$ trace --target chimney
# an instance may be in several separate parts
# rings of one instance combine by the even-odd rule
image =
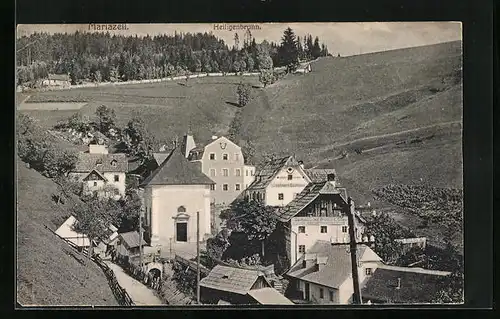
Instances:
[[[336,177],[334,173],[330,173],[328,174],[327,175],[327,181],[332,185],[335,187],[336,185],[335,177]]]
[[[188,158],[190,151],[196,147],[193,136],[188,134],[185,134],[183,138],[183,141],[181,146],[181,150],[185,157]]]
[[[329,257],[317,257],[316,260],[316,270],[319,271],[326,267],[327,262],[328,258]]]
[[[304,254],[303,264],[303,268],[307,268],[313,266],[316,262],[316,254],[311,254],[305,253],[307,254]]]
[[[89,144],[89,153],[94,154],[108,154],[108,150],[106,146],[106,145],[93,144]]]
[[[397,287],[395,288],[399,290],[401,287],[401,278],[398,278]]]

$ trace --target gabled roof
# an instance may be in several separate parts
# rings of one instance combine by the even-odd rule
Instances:
[[[284,222],[288,221],[309,205],[311,203],[319,196],[323,194],[326,194],[339,196],[339,201],[347,202],[345,189],[335,187],[332,183],[327,181],[324,181],[319,183],[311,183],[306,186],[293,200],[282,209],[276,210],[276,212],[280,221]]]
[[[145,245],[147,244],[144,239],[140,240],[140,234],[136,231],[130,231],[132,232],[120,233],[119,235],[127,245],[129,248],[133,248],[138,247],[141,245]]]
[[[214,184],[214,182],[209,178],[194,164],[190,162],[184,157],[179,148],[175,148],[171,153],[153,173],[141,183],[141,186],[156,185],[203,185]]]
[[[77,220],[74,216],[70,216],[55,232],[59,236],[68,240],[80,247],[86,247],[90,246],[90,241],[87,235],[77,232],[72,229],[73,226]]]
[[[231,143],[240,148],[240,146],[239,146],[228,138],[224,136],[220,136],[215,139],[211,139],[196,145],[189,153],[188,159],[192,161],[197,160],[201,160],[204,154],[205,148],[210,145],[222,139],[224,139]]]
[[[103,154],[83,153],[78,154],[78,160],[73,171],[71,172],[77,172],[81,173],[90,172],[95,169],[101,172],[127,172],[128,168],[128,162],[125,154]]]
[[[425,303],[431,303],[433,298],[440,287],[440,283],[444,277],[450,274],[449,272],[427,270],[420,268],[400,267],[388,266],[384,265],[377,268],[372,275],[366,282],[362,291],[363,300],[369,300],[373,303],[402,303],[406,304]],[[398,290],[398,278],[400,286]]]
[[[107,181],[107,179],[102,173],[101,174],[98,170],[94,169],[82,180],[87,181],[94,172],[101,180],[106,181]]]
[[[318,270],[315,261],[311,265],[305,268],[303,266],[304,255],[297,261],[287,273],[287,276],[329,287],[336,289],[352,275],[350,255],[347,250],[348,245],[333,245],[329,242],[325,241],[317,241],[307,252],[308,256],[310,254],[316,255],[316,257],[326,257],[326,264]],[[369,261],[380,262],[381,258],[367,246],[361,245],[358,250],[359,256],[359,260],[363,262]]]
[[[246,190],[252,190],[265,189],[272,181],[277,174],[284,168],[288,166],[296,167],[300,167],[298,162],[294,159],[293,155],[271,160],[265,163],[256,171],[255,178],[253,182],[249,186]]]
[[[239,268],[227,267],[229,266],[216,265],[210,272],[207,277],[203,278],[200,282],[200,286],[213,289],[245,295],[249,292],[259,277],[261,277],[265,280],[264,274],[259,271]]]

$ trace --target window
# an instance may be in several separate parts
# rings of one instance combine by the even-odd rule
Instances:
[[[329,291],[330,299],[330,301],[334,301],[334,292],[333,291]]]
[[[246,176],[249,176],[249,173],[247,169],[246,172]]]
[[[117,160],[116,162],[116,160],[112,160],[111,163],[112,166],[115,167],[116,167]]]
[[[215,160],[216,158],[215,153],[210,153],[209,157],[210,159],[211,160]]]
[[[94,181],[93,186],[97,186],[97,182],[95,182]]]
[[[305,253],[305,245],[299,245],[299,253]]]
[[[323,233],[327,233],[327,226],[320,226],[320,232]]]
[[[223,184],[223,191],[228,191],[228,184]]]
[[[331,173],[329,174],[327,174],[327,181],[335,181],[335,174]]]
[[[278,196],[278,200],[284,200],[284,194],[283,193],[279,193]]]
[[[372,275],[373,271],[372,272],[372,268],[366,268],[365,270],[365,274],[368,276]]]
[[[210,186],[210,190],[213,191],[217,190],[216,189],[216,185],[215,184],[211,184]]]
[[[342,226],[342,233],[347,233],[348,229],[348,226]]]
[[[212,169],[214,168],[210,169],[210,176],[215,177],[216,175],[216,169]]]
[[[235,189],[236,191],[240,191],[241,187],[240,184],[235,184]]]
[[[319,296],[320,294],[319,298],[322,299],[324,298],[324,290],[325,289],[321,288],[319,290]]]
[[[222,169],[223,176],[226,176],[227,178],[228,174],[228,169]]]
[[[298,228],[298,232],[301,233],[305,233],[305,226],[299,226]]]
[[[223,160],[227,161],[228,159],[228,155],[229,154],[225,153],[223,155]]]
[[[234,156],[235,161],[239,161],[239,153],[235,153]]]
[[[239,176],[237,177],[241,176],[241,169],[237,168],[235,170],[235,176]]]
[[[119,182],[119,175],[114,175],[114,182]]]
[[[288,180],[293,180],[293,175],[292,174],[288,174],[287,179]]]
[[[177,212],[180,213],[185,213],[186,211],[186,210],[184,206],[180,206],[179,208],[178,206]]]

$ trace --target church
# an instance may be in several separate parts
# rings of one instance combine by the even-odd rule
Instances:
[[[140,184],[143,189],[145,216],[144,220],[145,238],[152,245],[164,245],[171,241],[175,243],[182,242],[196,242],[197,232],[197,212],[199,212],[200,240],[211,235],[210,203],[210,190],[214,182],[199,170],[197,166],[186,159],[180,148],[175,148],[154,172]]]

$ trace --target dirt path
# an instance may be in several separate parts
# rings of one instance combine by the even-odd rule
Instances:
[[[132,299],[136,305],[166,305],[159,298],[154,295],[153,291],[140,282],[131,277],[125,273],[123,269],[117,265],[108,261],[106,263],[113,271],[120,285],[125,289]]]

